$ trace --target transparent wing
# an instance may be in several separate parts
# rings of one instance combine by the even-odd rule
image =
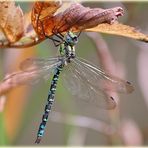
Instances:
[[[52,57],[47,59],[35,58],[29,58],[23,61],[20,65],[20,69],[23,71],[28,71],[42,69],[49,69],[47,68],[52,67],[52,65],[57,63],[58,62],[59,62],[60,57]]]
[[[56,58],[42,59],[32,58],[24,60],[20,65],[20,67],[21,71],[14,73],[11,74],[7,76],[4,80],[5,81],[9,81],[11,85],[29,84],[34,84],[41,80],[42,79],[49,79],[51,73],[61,62],[57,56]]]
[[[99,106],[103,108],[110,109],[114,108],[116,105],[116,103],[113,97],[109,96],[108,96],[106,92],[110,90],[114,91],[116,90],[120,92],[124,92],[126,93],[131,92],[133,88],[130,83],[115,77],[108,75],[103,71],[100,69],[95,67],[87,61],[83,59],[77,58],[75,58],[69,65],[65,67],[65,72],[63,75],[64,82],[68,89],[75,97],[76,98],[80,98],[94,105],[95,105]]]
[[[88,71],[86,72],[92,73],[93,80],[92,78],[91,82],[102,90],[105,91],[116,91],[122,93],[131,93],[134,89],[134,88],[130,82],[119,78],[115,76],[114,76],[111,74],[109,74],[105,72],[99,68],[93,65],[89,62],[86,60],[82,58],[78,58],[74,60],[75,64],[78,64],[76,65],[85,71],[86,70]],[[100,83],[95,83],[95,82],[99,82]]]

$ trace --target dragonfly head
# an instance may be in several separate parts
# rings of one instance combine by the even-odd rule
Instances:
[[[78,42],[78,36],[70,31],[69,31],[66,36],[66,42],[71,46],[73,46],[77,44]]]

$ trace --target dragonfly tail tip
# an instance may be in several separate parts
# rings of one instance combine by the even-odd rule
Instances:
[[[41,140],[41,137],[37,137],[36,141],[34,142],[37,144],[39,144]]]

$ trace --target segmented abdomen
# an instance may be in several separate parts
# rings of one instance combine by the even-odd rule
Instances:
[[[54,101],[55,93],[57,85],[58,79],[59,79],[59,75],[63,68],[63,65],[62,64],[58,66],[55,70],[54,76],[53,76],[49,92],[47,101],[48,101],[45,107],[45,109],[44,113],[42,117],[42,122],[40,124],[39,129],[37,134],[37,138],[35,142],[36,143],[40,143],[42,137],[44,133],[45,127],[48,119],[49,113],[51,110],[52,105]]]

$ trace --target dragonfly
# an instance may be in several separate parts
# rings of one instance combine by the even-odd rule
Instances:
[[[73,32],[69,30],[65,35],[59,34],[61,41],[53,39],[53,41],[58,43],[58,57],[51,57],[46,59],[42,58],[30,58],[23,61],[20,65],[21,72],[24,73],[24,77],[25,78],[21,77],[26,83],[32,79],[34,83],[35,81],[41,78],[45,78],[46,79],[50,77],[51,73],[53,73],[53,76],[51,82],[50,88],[48,94],[47,100],[41,122],[38,130],[37,137],[34,143],[40,143],[45,131],[46,124],[48,120],[48,117],[54,102],[55,98],[55,94],[60,74],[62,73],[62,77],[68,90],[71,92],[74,97],[85,101],[104,109],[114,109],[116,106],[116,100],[106,92],[110,91],[114,91],[122,93],[130,93],[135,89],[130,82],[119,78],[108,73],[104,71],[87,60],[77,56],[76,53],[75,47],[78,42],[79,34],[78,35]],[[16,77],[16,75],[7,76],[7,80],[12,79]],[[19,83],[19,79],[16,79],[14,83]],[[27,79],[25,74],[25,73],[27,73]]]

